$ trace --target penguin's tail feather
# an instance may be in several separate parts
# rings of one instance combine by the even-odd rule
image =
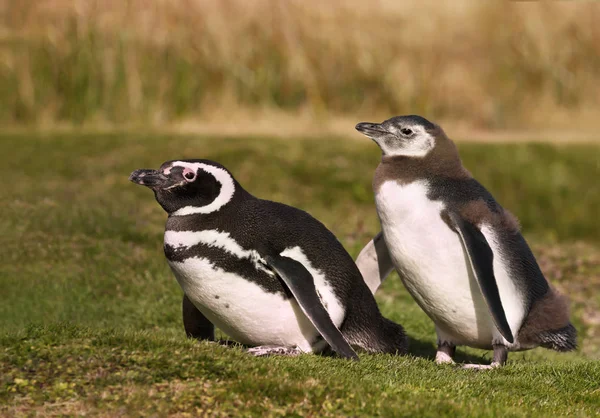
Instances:
[[[526,346],[539,346],[558,351],[571,351],[577,348],[577,332],[573,325],[569,322],[569,302],[567,298],[559,293],[555,288],[550,287],[546,293],[534,303],[524,323],[519,331],[518,340]]]
[[[380,346],[379,352],[402,355],[408,352],[409,341],[404,329],[401,325],[394,322],[382,316],[381,317],[381,335],[384,339],[384,343],[380,343],[379,348]]]
[[[362,326],[357,326],[359,323],[345,323],[343,333],[349,343],[371,353],[384,353],[402,355],[407,353],[408,349],[408,338],[402,326],[379,315],[379,323],[368,327]]]
[[[570,322],[564,327],[556,330],[544,331],[538,334],[540,345],[545,348],[555,350],[561,352],[574,351],[577,347],[577,332],[574,326]]]

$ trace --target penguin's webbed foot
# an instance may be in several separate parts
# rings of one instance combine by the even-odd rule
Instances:
[[[461,369],[481,370],[487,370],[492,369],[498,367],[500,367],[500,364],[492,362],[490,365],[478,364],[466,364],[462,365]]]
[[[466,364],[462,366],[463,369],[486,370],[497,368],[502,366],[506,363],[507,359],[508,351],[507,347],[501,344],[494,344],[493,347],[494,352],[493,356],[493,360],[490,365],[474,364]]]
[[[436,354],[435,360],[436,364],[440,365],[445,364],[453,364],[455,363],[453,359],[456,350],[456,346],[448,343],[442,343],[438,344],[438,348]]]
[[[277,355],[284,356],[297,356],[303,353],[298,347],[294,347],[276,346],[264,345],[266,346],[260,346],[249,348],[247,351],[248,353],[258,357]]]

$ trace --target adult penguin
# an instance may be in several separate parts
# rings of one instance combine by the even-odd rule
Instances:
[[[213,323],[236,341],[253,347],[249,351],[256,355],[282,354],[293,355],[305,352],[319,352],[329,346],[342,357],[357,358],[353,345],[369,352],[406,353],[407,339],[402,327],[384,318],[353,260],[333,234],[321,223],[304,211],[283,204],[256,198],[246,191],[223,165],[207,160],[166,161],[158,170],[142,169],[132,172],[130,180],[153,190],[157,201],[168,214],[164,239],[164,250],[169,264],[184,292],[184,323],[188,334],[209,339],[213,338]]]

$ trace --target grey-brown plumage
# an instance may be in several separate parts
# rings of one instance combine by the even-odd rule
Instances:
[[[438,335],[438,362],[450,362],[455,346],[460,344],[483,348],[495,348],[494,365],[504,364],[507,350],[522,350],[540,346],[560,351],[568,351],[576,348],[576,331],[570,322],[567,300],[548,284],[520,231],[517,219],[495,201],[492,195],[463,167],[456,147],[439,126],[419,116],[399,116],[379,124],[361,123],[355,128],[379,144],[383,154],[381,163],[376,170],[373,182],[378,212],[382,226],[382,234],[369,243],[360,254],[357,263],[372,290],[395,266],[414,299],[435,322]]]

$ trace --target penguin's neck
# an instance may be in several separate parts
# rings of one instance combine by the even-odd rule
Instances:
[[[471,178],[471,175],[463,166],[459,156],[455,149],[445,149],[441,147],[437,147],[424,157],[396,156],[383,156],[381,162],[376,170],[373,182],[374,191],[377,192],[382,184],[386,181],[390,180],[394,180],[401,184],[408,184],[417,181],[428,180],[442,177],[458,179],[466,179]]]
[[[178,215],[174,213],[169,214],[166,224],[166,230],[183,231],[206,229],[220,229],[224,228],[230,219],[236,219],[239,211],[243,210],[243,202],[256,198],[240,187],[235,190],[230,200],[224,205],[213,211],[205,213],[193,213],[186,215]]]

